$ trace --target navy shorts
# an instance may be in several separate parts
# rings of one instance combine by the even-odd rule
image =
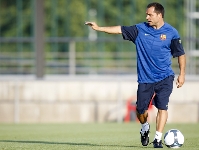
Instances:
[[[155,92],[155,96],[152,103],[157,109],[166,110],[168,109],[169,98],[171,93],[172,93],[173,87],[174,76],[172,75],[158,82],[154,83],[140,83],[138,84],[137,97],[137,103],[136,101],[137,108],[136,106],[137,111],[139,114],[143,114],[146,110],[148,110],[149,105],[152,98]]]

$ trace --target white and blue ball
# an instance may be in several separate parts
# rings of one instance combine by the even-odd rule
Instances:
[[[180,148],[184,143],[184,138],[183,134],[178,130],[176,129],[171,129],[167,131],[164,136],[164,142],[167,147],[172,148]]]

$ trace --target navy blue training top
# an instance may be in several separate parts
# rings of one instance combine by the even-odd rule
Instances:
[[[155,29],[152,27],[147,24],[149,23],[141,23],[133,26],[123,26],[121,27],[123,38],[124,40],[128,40],[133,42],[136,46],[137,56],[137,67],[138,79],[138,83],[154,83],[162,80],[171,75],[175,75],[171,67],[171,57],[178,57],[185,54],[183,47],[181,43],[180,37],[176,29],[167,23],[163,23],[165,24],[159,29]]]

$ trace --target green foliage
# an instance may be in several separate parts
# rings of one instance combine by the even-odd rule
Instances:
[[[45,25],[47,30],[46,31],[46,36],[63,37],[82,37],[85,35],[85,31],[83,30],[82,29],[85,19],[86,15],[86,8],[84,2],[82,1],[74,0],[76,1],[67,0],[63,0],[57,1],[53,0],[49,1],[45,1]]]
[[[0,37],[27,37],[32,36],[32,32],[31,29],[33,25],[32,24],[32,19],[31,14],[32,16],[31,7],[31,0],[27,0],[20,3],[20,1],[8,0],[1,0],[0,3]]]
[[[50,0],[44,1],[45,11],[45,35],[48,37],[52,36],[59,37],[84,37],[88,35],[88,31],[87,27],[83,26],[85,20],[89,20],[98,22],[101,26],[124,25],[130,25],[145,21],[145,11],[146,7],[149,2],[148,0],[132,0],[134,1],[128,0],[103,0],[99,1],[93,0]],[[1,18],[0,25],[0,37],[29,36],[33,36],[32,29],[33,31],[34,15],[34,0],[16,0],[18,1],[10,0],[0,0],[0,14]],[[181,18],[184,16],[183,11],[183,0],[168,0],[170,1],[162,0],[157,0],[165,5],[166,10],[165,21],[166,21],[178,29],[182,28],[182,22]],[[92,16],[91,10],[96,10],[96,16]],[[104,34],[100,36],[108,36]]]

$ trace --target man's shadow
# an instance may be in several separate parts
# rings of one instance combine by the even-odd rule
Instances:
[[[33,144],[31,143],[35,144],[33,143],[38,144],[57,144],[70,145],[74,145],[85,146],[89,146],[98,147],[105,146],[109,147],[107,146],[114,147],[127,147],[131,148],[135,147],[144,148],[148,148],[146,147],[138,146],[128,145],[130,146],[120,145],[107,145],[99,144],[85,143],[81,143],[65,142],[57,142],[41,141],[25,141],[21,140],[23,141],[17,140],[0,140],[0,142],[16,143],[28,143]]]

